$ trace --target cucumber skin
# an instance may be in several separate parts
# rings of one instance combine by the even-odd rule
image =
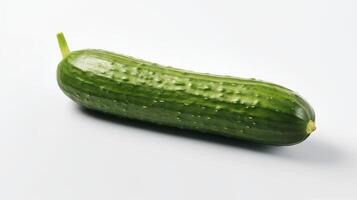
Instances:
[[[291,90],[274,84],[256,80],[196,73],[164,66],[122,55],[100,50],[87,49],[72,52],[63,59],[58,66],[57,73],[57,80],[60,87],[66,95],[79,104],[85,107],[118,116],[146,121],[164,125],[200,131],[253,142],[274,145],[290,145],[298,143],[306,139],[309,135],[305,129],[310,120],[315,122],[315,115],[313,110],[307,102]]]

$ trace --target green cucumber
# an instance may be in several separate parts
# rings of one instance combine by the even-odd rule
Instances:
[[[275,84],[256,80],[205,74],[182,70],[153,63],[131,57],[102,50],[89,49],[70,52],[63,34],[59,32],[57,36],[63,59],[58,65],[57,74],[57,80],[60,87],[66,95],[79,104],[90,109],[112,114],[122,117],[146,121],[158,124],[209,133],[259,143],[275,145],[290,145],[298,143],[306,139],[315,129],[315,115],[311,106],[301,97],[291,90]]]

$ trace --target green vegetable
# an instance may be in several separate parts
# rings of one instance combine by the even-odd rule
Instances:
[[[307,102],[291,90],[274,84],[250,79],[246,79],[197,73],[164,66],[134,58],[101,50],[94,50],[90,49],[70,52],[63,34],[59,32],[58,39],[60,48],[64,58],[58,65],[57,76],[58,84],[65,94],[80,105],[88,108],[123,117],[141,120],[164,125],[200,131],[253,142],[275,145],[289,145],[299,143],[308,137],[315,129],[315,115],[313,110]]]

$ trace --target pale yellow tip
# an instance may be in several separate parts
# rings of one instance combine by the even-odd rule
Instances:
[[[310,120],[307,125],[306,127],[306,131],[309,135],[310,134],[314,131],[316,130],[316,126],[314,121]]]

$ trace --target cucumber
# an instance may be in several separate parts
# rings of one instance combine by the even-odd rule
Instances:
[[[315,129],[315,115],[311,106],[301,97],[291,90],[278,85],[253,79],[247,79],[198,73],[169,67],[123,55],[102,50],[88,49],[70,52],[63,34],[59,33],[57,37],[63,57],[57,68],[57,80],[60,87],[67,96],[79,104],[90,109],[112,114],[117,116],[150,122],[185,129],[196,130],[200,132],[216,134],[227,137],[259,143],[274,145],[290,145],[298,143],[306,139]]]

